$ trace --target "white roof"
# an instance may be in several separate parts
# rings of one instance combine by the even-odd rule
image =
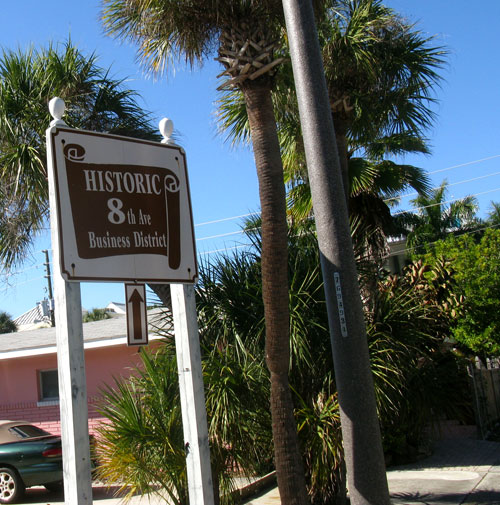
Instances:
[[[111,302],[104,308],[108,311],[115,312],[119,314],[125,314],[126,312],[126,304],[124,303],[115,302]]]
[[[18,328],[18,332],[20,328],[38,325],[43,324],[49,324],[50,326],[51,321],[49,316],[43,314],[43,312],[41,304],[36,304],[38,305],[14,319],[14,322]]]

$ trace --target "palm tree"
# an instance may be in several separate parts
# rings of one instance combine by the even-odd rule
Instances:
[[[116,379],[114,384],[106,386],[102,392],[101,412],[109,420],[109,424],[103,424],[99,443],[97,447],[98,465],[97,471],[99,478],[110,485],[119,484],[120,492],[129,498],[137,492],[141,494],[155,493],[174,505],[188,505],[184,447],[182,440],[182,424],[175,354],[166,348],[153,355],[147,352],[141,352],[142,367],[136,369],[128,380]]]
[[[357,253],[365,255],[367,262],[357,262],[358,267],[383,261],[387,251],[386,237],[397,234],[399,230],[391,215],[391,207],[398,202],[398,195],[410,188],[425,195],[430,186],[429,179],[421,168],[409,165],[403,165],[376,156],[368,157],[354,156],[354,150],[349,152],[348,173],[350,193],[348,202],[353,239]],[[291,90],[289,86],[281,87],[281,80],[286,72],[281,71],[278,77],[278,84],[273,96],[278,119],[278,130],[285,168],[285,181],[287,185],[287,201],[289,217],[294,223],[310,219],[313,213],[312,202],[303,149],[297,108],[294,95],[288,96]],[[218,103],[218,117],[220,130],[233,145],[249,142],[248,120],[241,93],[233,91],[222,96]],[[427,153],[425,143],[417,137],[408,135],[393,135],[385,138],[375,140],[366,146],[366,151],[373,152],[398,154],[409,151]]]
[[[342,0],[332,9],[330,19],[320,27],[325,42],[323,46],[323,57],[340,158],[346,183],[349,154],[359,149],[365,151],[369,158],[378,158],[390,148],[394,152],[397,141],[404,150],[408,149],[407,141],[419,141],[423,130],[430,125],[434,115],[428,105],[433,102],[431,92],[440,79],[436,71],[443,66],[443,48],[431,46],[432,39],[427,38],[397,15],[393,10],[382,5],[381,0]]]
[[[85,56],[70,41],[60,47],[51,45],[47,49],[20,51],[3,51],[0,58],[0,206],[0,261],[7,269],[21,262],[27,255],[35,237],[47,225],[48,211],[48,192],[45,139],[45,130],[51,119],[47,106],[50,99],[56,95],[62,97],[67,105],[66,123],[71,127],[95,130],[144,138],[154,139],[159,137],[150,123],[150,119],[137,102],[135,93],[123,87],[123,82],[110,77],[109,72],[98,67],[96,54]]]
[[[500,203],[496,202],[491,202],[491,209],[488,214],[487,217],[486,222],[488,226],[497,227],[500,225]]]
[[[271,423],[266,401],[270,380],[265,365],[265,329],[260,270],[261,240],[258,221],[250,221],[245,227],[254,247],[251,251],[219,256],[201,265],[196,297],[207,404],[214,482],[218,482],[222,502],[227,503],[233,485],[231,468],[235,465],[243,474],[262,475],[272,468]],[[453,278],[448,264],[436,262],[433,267],[415,263],[401,276],[390,277],[379,282],[372,316],[366,328],[379,414],[384,435],[386,454],[401,463],[416,450],[430,419],[444,413],[464,418],[471,413],[463,387],[466,377],[451,354],[440,349],[444,337],[449,336],[453,318],[451,309],[464,304],[453,292]],[[317,242],[311,222],[289,229],[289,245],[291,381],[296,408],[296,420],[305,464],[308,495],[312,505],[345,503],[345,472],[337,395],[333,373],[321,270],[318,264]],[[113,394],[106,394],[103,412],[112,422],[103,429],[101,474],[110,484],[117,481],[130,490],[166,493],[174,487],[176,496],[186,499],[181,427],[174,351],[171,335],[166,338],[156,356],[141,353],[144,369],[126,381],[121,381]],[[148,451],[154,452],[154,457],[147,459]]]
[[[375,257],[382,257],[385,249],[385,236],[393,232],[390,211],[390,202],[395,200],[398,194],[410,188],[425,195],[431,184],[421,169],[388,161],[387,156],[411,152],[428,153],[423,132],[433,119],[431,90],[440,81],[436,70],[443,66],[444,49],[431,46],[431,39],[424,37],[378,0],[342,0],[338,2],[328,2],[328,15],[319,27],[323,50],[323,58],[349,210],[351,218],[356,224],[358,231],[363,227],[362,240]],[[292,74],[289,66],[283,65],[279,70],[276,89],[273,94],[288,190],[288,206],[294,219],[310,218],[312,207]],[[233,142],[249,140],[248,121],[241,95],[234,91],[224,95],[219,102],[219,125]]]
[[[220,256],[201,265],[199,282],[196,294],[209,429],[213,475],[221,501],[227,503],[230,491],[234,489],[234,468],[245,475],[263,475],[273,469],[272,432],[268,401],[270,383],[265,361],[265,326],[260,263],[262,247],[260,221],[246,222],[247,233],[254,244],[252,251]],[[345,492],[345,474],[341,444],[339,413],[334,385],[327,319],[316,239],[310,228],[295,228],[289,232],[290,326],[290,359],[292,391],[298,407],[296,424],[300,431],[302,453],[307,463],[306,473],[311,504],[342,503],[339,499]],[[103,455],[100,472],[108,481],[121,480],[132,489],[142,488],[143,492],[154,491],[158,484],[169,487],[184,474],[183,467],[167,459],[176,455],[177,432],[164,433],[163,426],[181,422],[171,417],[180,408],[177,387],[165,387],[163,383],[172,384],[171,361],[176,361],[171,336],[167,336],[157,355],[150,357],[142,352],[144,371],[139,372],[140,386],[135,377],[119,383],[114,394],[106,392],[103,413],[111,419],[111,424],[103,427]],[[153,459],[150,464],[140,458],[148,444],[164,462]],[[130,395],[133,390],[147,391],[147,395]],[[172,468],[172,475],[165,475],[164,468]],[[185,491],[178,494],[185,499]],[[162,417],[160,409],[166,410]]]
[[[87,322],[92,322],[111,318],[111,316],[108,311],[104,308],[92,308],[92,309],[83,315],[82,320],[84,323]]]
[[[431,266],[420,261],[409,265],[401,275],[390,276],[380,281],[375,299],[374,310],[368,330],[372,369],[376,375],[375,382],[379,384],[377,396],[386,456],[395,464],[401,464],[415,459],[418,447],[427,439],[425,433],[429,426],[443,418],[469,420],[473,410],[469,392],[466,360],[459,354],[443,346],[443,341],[452,335],[458,312],[463,305],[463,298],[457,292],[452,265],[441,259]]]
[[[424,37],[378,0],[327,2],[328,14],[319,27],[323,50],[323,59],[350,217],[354,240],[359,251],[364,250],[365,261],[357,265],[363,267],[362,294],[366,305],[370,304],[371,295],[376,289],[375,282],[377,273],[383,265],[388,252],[387,237],[396,234],[397,229],[390,213],[391,202],[397,201],[398,194],[410,188],[425,195],[430,186],[428,178],[420,168],[394,163],[386,157],[409,152],[428,153],[423,131],[434,117],[428,105],[433,101],[430,93],[439,80],[436,69],[443,65],[444,50],[430,46],[430,40]],[[309,219],[312,214],[312,203],[292,74],[289,66],[282,66],[279,70],[276,89],[273,93],[288,192],[288,207],[292,219]],[[219,102],[219,124],[233,142],[249,140],[248,123],[242,95],[234,91],[223,96]]]
[[[9,333],[16,332],[17,330],[17,326],[14,322],[9,314],[3,311],[0,311],[0,333]]]
[[[326,2],[327,14],[318,27],[322,44],[324,65],[346,191],[349,187],[348,168],[349,159],[356,153],[362,153],[364,158],[379,160],[385,155],[409,152],[427,152],[422,133],[431,123],[434,116],[430,106],[434,102],[431,93],[440,80],[437,70],[443,66],[445,49],[431,46],[432,38],[427,38],[397,15],[393,10],[382,5],[381,0],[341,0]],[[292,76],[290,67],[282,66],[274,95],[285,169],[290,180],[305,178],[306,174],[302,143]],[[248,138],[244,109],[238,106],[238,96],[234,93],[221,98],[220,107],[220,123],[233,139],[242,140]]]
[[[245,101],[259,183],[259,190],[262,218],[262,277],[266,327],[266,357],[271,376],[271,401],[276,469],[281,498],[285,504],[306,503],[305,483],[300,458],[293,415],[293,405],[288,381],[289,341],[288,283],[286,263],[287,227],[283,171],[271,93],[273,82],[272,75],[282,61],[280,37],[283,25],[281,3],[273,1],[256,2],[244,0],[235,1],[129,0],[103,0],[103,23],[108,34],[139,44],[139,57],[149,71],[160,73],[182,57],[191,65],[213,55],[225,67],[220,76],[226,79],[220,87],[236,87],[240,89]]]
[[[412,214],[406,213],[402,224],[407,230],[407,244],[412,254],[422,254],[425,250],[425,246],[445,238],[449,233],[459,234],[477,229],[479,221],[475,216],[478,206],[476,199],[470,195],[461,199],[449,202],[445,201],[447,186],[446,179],[440,186],[432,190],[429,196],[421,195],[410,201],[417,213]]]
[[[26,51],[4,51],[0,60],[0,183],[0,261],[6,270],[21,263],[27,256],[34,239],[47,225],[48,215],[48,188],[46,162],[45,129],[51,120],[48,110],[48,100],[57,95],[63,98],[67,105],[65,120],[69,126],[158,141],[160,137],[156,128],[152,126],[149,113],[139,106],[136,93],[123,86],[123,81],[112,78],[107,70],[99,68],[96,54],[86,56],[68,41],[63,47],[52,46],[38,51],[32,48]],[[152,288],[165,304],[170,305],[170,290],[168,285],[154,284]]]

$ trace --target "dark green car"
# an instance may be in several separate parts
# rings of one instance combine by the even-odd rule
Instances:
[[[62,449],[61,444],[61,438],[28,423],[20,421],[0,421],[0,503],[16,503],[23,495],[26,487],[41,485],[52,491],[58,491],[63,489]]]

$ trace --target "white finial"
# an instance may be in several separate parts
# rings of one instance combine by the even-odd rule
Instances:
[[[53,119],[50,124],[50,126],[67,126],[65,122],[61,119],[64,114],[65,110],[65,104],[64,100],[58,97],[53,97],[49,102],[49,111]]]
[[[159,130],[163,137],[164,137],[161,142],[164,143],[169,144],[173,144],[173,142],[170,138],[172,134],[173,130],[173,121],[169,119],[165,118],[163,118],[159,123]]]

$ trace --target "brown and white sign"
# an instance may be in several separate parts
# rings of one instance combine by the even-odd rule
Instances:
[[[101,280],[193,283],[197,275],[197,269],[191,207],[184,151],[177,146],[66,128],[56,128],[50,133],[50,145],[57,199],[57,208],[61,249],[61,271],[66,280]]]
[[[127,341],[129,346],[140,345],[148,345],[147,317],[145,284],[125,284],[127,328]]]

